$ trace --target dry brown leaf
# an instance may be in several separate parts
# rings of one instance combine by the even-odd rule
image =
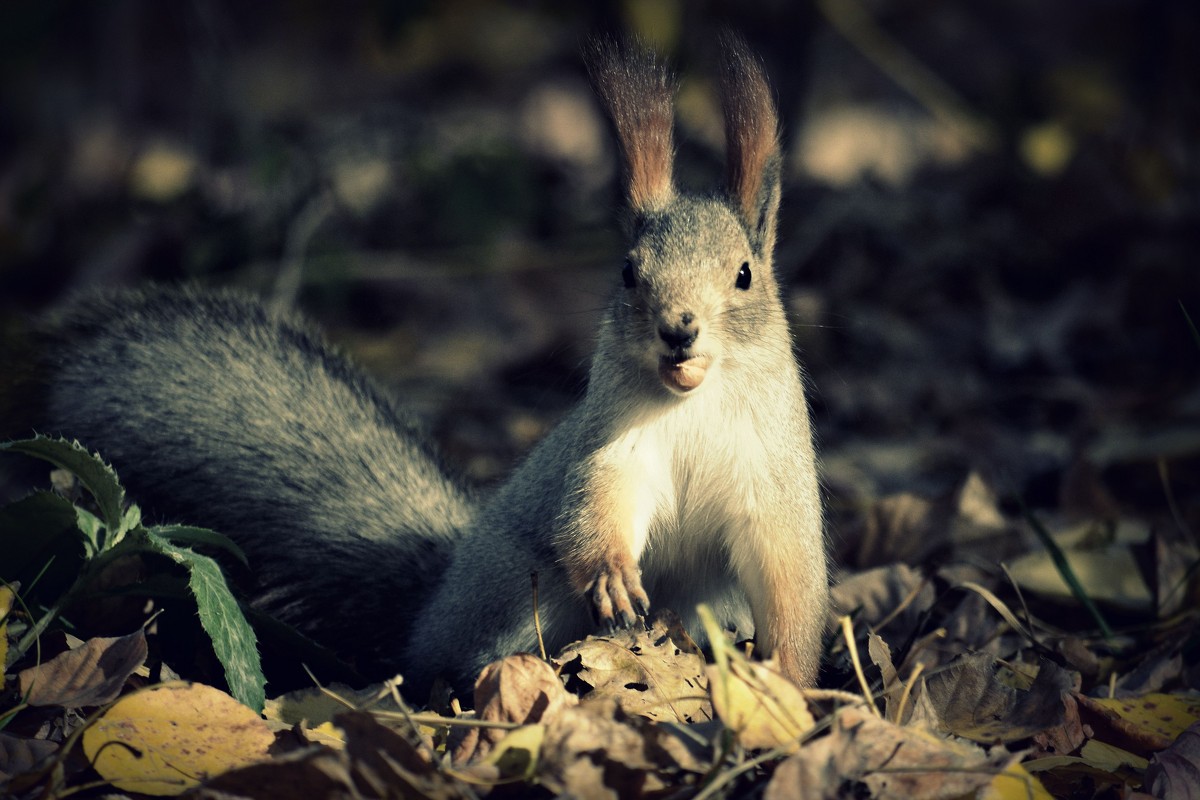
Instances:
[[[1200,559],[1200,551],[1195,544],[1178,535],[1170,536],[1158,533],[1154,536],[1156,573],[1155,585],[1156,593],[1155,602],[1159,619],[1167,618],[1182,611],[1200,606],[1200,573],[1194,567]]]
[[[16,736],[0,731],[0,782],[6,781],[14,776],[31,771],[37,764],[57,750],[59,745],[53,742],[39,739],[29,739]],[[0,791],[4,786],[0,785]]]
[[[874,628],[882,621],[893,616],[896,609],[908,600],[905,610],[889,622],[887,630],[895,642],[904,640],[932,606],[935,599],[934,588],[920,572],[904,564],[895,564],[855,574],[838,582],[831,590],[831,620],[854,611],[856,621]]]
[[[987,753],[979,747],[965,742],[948,740],[918,728],[896,726],[859,707],[847,707],[836,713],[826,757],[831,757],[835,763],[834,775],[865,784],[873,798],[907,800],[914,798],[956,798],[970,795],[991,783],[994,777],[1021,758],[998,747]],[[809,748],[804,748],[799,755],[803,758]],[[821,774],[819,767],[811,774]]]
[[[921,563],[935,550],[946,543],[950,511],[946,504],[937,504],[911,493],[904,492],[881,498],[872,503],[862,519],[862,531],[851,531],[850,538],[860,537],[857,551],[848,558],[848,562],[860,568],[896,563]]]
[[[614,701],[567,708],[547,725],[539,770],[540,779],[555,792],[574,797],[625,799],[642,797],[660,792],[669,785],[679,786],[680,780],[667,781],[666,777],[677,775],[677,765],[665,766],[666,776],[662,775],[657,757],[663,755],[663,750],[650,746],[651,740],[643,731],[654,724],[636,717],[627,719]]]
[[[843,791],[843,778],[837,772],[836,761],[831,751],[834,737],[828,736],[806,744],[800,751],[781,762],[776,768],[763,793],[763,800],[837,800],[847,795]]]
[[[996,673],[994,658],[986,654],[976,653],[959,658],[948,668],[923,680],[924,687],[914,720],[928,722],[927,715],[932,711],[934,727],[980,742],[997,742],[1014,741],[1063,724],[1065,717],[1063,695],[1073,687],[1071,675],[1047,660],[1040,663],[1037,676],[1028,690],[1019,690],[1005,684]]]
[[[406,737],[382,725],[366,712],[354,711],[337,716],[337,720],[347,744],[346,750],[337,751],[322,747],[308,747],[262,762],[232,770],[212,778],[187,794],[188,798],[209,800],[297,798],[330,799],[369,797],[418,797],[436,800],[457,800],[474,796],[472,792],[436,768],[432,761],[414,742],[415,737]]]
[[[1144,786],[1154,797],[1184,800],[1200,800],[1200,723],[1192,725],[1177,738],[1171,746],[1153,756],[1144,774]]]
[[[895,707],[898,703],[900,695],[897,672],[893,664],[889,645],[877,633],[868,633],[868,654],[872,662],[880,670],[885,701],[885,717],[890,720],[897,721],[895,713]]]
[[[34,706],[60,706],[67,708],[102,705],[116,699],[129,676],[144,663],[147,653],[147,642],[141,629],[122,637],[93,638],[76,648],[62,653],[46,662],[21,671],[18,676],[22,694],[27,694],[27,702]]]
[[[561,709],[575,705],[578,700],[565,690],[552,667],[537,657],[523,652],[489,664],[481,673],[475,684],[475,706],[477,718],[486,722],[527,725],[551,720]],[[470,728],[454,751],[453,761],[458,765],[470,760],[484,758],[496,743],[503,739],[508,731],[495,728]]]
[[[586,697],[587,702],[613,697],[627,714],[644,716],[661,721],[688,722],[712,719],[704,676],[704,661],[692,641],[683,633],[674,614],[656,616],[649,630],[620,631],[610,636],[593,636],[565,648],[555,660],[594,689]]]
[[[1064,718],[1062,724],[1047,729],[1034,735],[1034,742],[1045,752],[1063,755],[1074,752],[1086,741],[1087,736],[1081,723],[1078,706],[1073,693],[1067,693],[1063,695],[1064,707]]]
[[[323,748],[307,748],[226,772],[211,779],[182,796],[188,800],[275,800],[279,798],[304,798],[314,800],[329,798],[352,798],[360,796],[351,773],[348,757],[343,753]]]
[[[415,731],[404,735],[381,724],[369,712],[353,711],[336,716],[335,723],[345,732],[346,750],[355,784],[363,794],[369,797],[400,797],[413,796],[427,798],[453,800],[472,797],[473,793],[437,768],[428,754],[422,750]]]

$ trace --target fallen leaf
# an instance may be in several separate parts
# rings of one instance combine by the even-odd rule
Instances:
[[[473,793],[435,766],[429,753],[423,751],[415,732],[410,730],[404,735],[382,724],[366,711],[351,711],[337,716],[334,721],[345,733],[346,753],[359,791],[369,797],[417,797],[447,800],[472,797]]]
[[[874,628],[886,618],[891,618],[887,631],[894,641],[904,641],[933,605],[936,594],[933,586],[921,572],[903,564],[895,564],[858,573],[838,582],[831,590],[832,619],[855,611],[855,621]],[[909,601],[901,615],[895,617],[894,612],[905,600]]]
[[[331,721],[335,716],[348,710],[358,709],[378,711],[400,711],[390,692],[382,692],[380,683],[361,689],[354,689],[343,684],[334,683],[323,687],[308,688],[287,693],[265,701],[263,715],[268,721],[276,721],[288,726],[301,724],[312,728]]]
[[[1131,769],[1138,772],[1143,771],[1148,764],[1148,760],[1123,749],[1095,739],[1091,739],[1081,748],[1080,755],[1088,765],[1109,773],[1118,774],[1124,770]]]
[[[1154,755],[1145,771],[1143,785],[1154,797],[1182,800],[1200,800],[1200,723],[1192,725],[1183,732],[1170,747]]]
[[[1034,735],[1033,740],[1043,751],[1063,755],[1075,752],[1088,738],[1083,728],[1080,718],[1078,704],[1073,693],[1068,693],[1063,695],[1064,709],[1064,716],[1062,724],[1048,728]]]
[[[556,793],[577,797],[619,800],[638,798],[665,788],[667,783],[654,772],[655,764],[647,750],[646,739],[634,725],[626,724],[625,716],[614,701],[566,708],[546,727],[538,778]]]
[[[537,770],[538,760],[545,737],[545,725],[527,725],[508,732],[493,748],[484,761],[488,764],[495,767],[500,778],[505,779],[517,778],[523,780],[530,780]]]
[[[1025,738],[1063,723],[1065,711],[1063,696],[1073,685],[1071,675],[1047,660],[1040,661],[1037,676],[1027,691],[1005,685],[997,674],[994,659],[987,654],[977,653],[959,658],[948,668],[923,680],[924,688],[918,707],[926,715],[931,708],[936,717],[934,724],[940,729],[980,742],[1006,742]]]
[[[148,651],[144,632],[140,629],[133,633],[120,637],[92,638],[74,649],[64,652],[44,663],[22,670],[18,676],[22,693],[27,695],[27,702],[34,706],[58,706],[69,708],[103,705],[117,698],[128,677],[144,663]]]
[[[727,670],[722,671],[717,664],[707,668],[714,709],[724,724],[734,732],[742,746],[748,749],[766,749],[778,747],[798,747],[802,737],[814,727],[815,722],[802,691],[779,672],[773,662],[751,662],[741,658],[730,658]]]
[[[1011,763],[986,786],[979,795],[979,800],[1052,800],[1052,796],[1037,778],[1033,777],[1020,763]]]
[[[361,796],[355,784],[348,758],[345,754],[324,748],[308,748],[224,772],[207,780],[200,786],[186,793],[187,800],[276,800],[280,798],[351,798]]]
[[[124,696],[83,732],[83,749],[97,772],[119,790],[154,795],[176,795],[209,777],[264,757],[274,737],[256,713],[224,693],[202,684],[177,682],[160,685]]]
[[[872,631],[868,636],[868,655],[872,662],[880,670],[885,704],[885,718],[895,722],[901,722],[896,716],[896,707],[900,696],[897,673],[892,661],[890,648],[884,639]]]
[[[693,642],[683,632],[674,613],[657,615],[649,630],[620,631],[610,636],[593,636],[565,648],[555,660],[592,688],[585,699],[590,702],[613,697],[626,713],[663,721],[688,722],[712,719],[704,677],[704,660]]]
[[[1122,738],[1104,737],[1098,731],[1097,736],[1145,755],[1166,748],[1190,726],[1200,720],[1200,697],[1157,693],[1151,693],[1139,696],[1120,698],[1093,698],[1077,694],[1076,698],[1081,707],[1097,715],[1098,719],[1092,719],[1094,726],[1099,728],[1102,723],[1112,727]]]
[[[1132,547],[1145,545],[1150,539],[1149,527],[1144,523],[1129,518],[1103,523],[1088,522],[1054,530],[1050,534],[1063,553],[1087,596],[1093,600],[1107,602],[1130,610],[1146,611],[1151,608],[1153,599],[1135,559]],[[1049,552],[1041,547],[1009,560],[1009,573],[1023,587],[1053,597],[1072,600],[1074,596]]]
[[[577,704],[577,699],[565,690],[551,666],[532,654],[520,653],[490,664],[482,671],[475,684],[475,705],[477,718],[481,721],[495,723],[514,723],[524,725],[549,721],[562,709]],[[485,757],[494,745],[506,737],[507,731],[503,729],[471,727],[454,751],[454,763],[459,764]]]
[[[937,800],[970,796],[993,783],[998,776],[1019,760],[1019,756],[998,747],[988,752],[971,743],[950,740],[923,729],[892,724],[861,707],[845,707],[835,713],[830,734],[800,748],[787,772],[772,781],[772,788],[766,796],[772,800],[788,800],[792,798],[866,796],[880,800]]]
[[[1159,619],[1165,619],[1200,605],[1200,581],[1195,566],[1200,559],[1200,549],[1192,542],[1177,535],[1171,537],[1157,532],[1154,538],[1156,574],[1156,605]]]
[[[7,622],[15,597],[13,590],[7,586],[0,586],[0,691],[5,687],[5,667],[7,666],[8,644]]]
[[[831,736],[807,744],[797,753],[790,756],[778,764],[763,793],[763,800],[836,800],[842,796],[843,778],[836,771],[835,760],[830,752]]]
[[[44,759],[58,750],[58,744],[40,739],[28,739],[0,731],[0,781],[6,781],[16,775],[29,772]]]
[[[860,541],[849,562],[861,568],[900,562],[921,563],[934,551],[947,542],[947,524],[951,510],[943,503],[937,504],[911,493],[904,492],[884,497],[873,502],[862,518],[861,531],[852,531],[847,535]]]

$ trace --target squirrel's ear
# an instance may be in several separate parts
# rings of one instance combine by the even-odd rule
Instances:
[[[722,38],[722,91],[727,153],[726,177],[728,194],[734,207],[740,214],[750,234],[751,245],[759,256],[769,256],[774,246],[777,214],[780,200],[781,162],[778,121],[772,95],[761,65],[739,36],[727,32]]]
[[[625,169],[627,201],[631,209],[640,216],[660,211],[675,197],[672,175],[673,151],[673,101],[675,86],[673,78],[649,50],[636,43],[620,44],[608,39],[596,38],[587,45],[585,55],[592,82],[615,128]]]

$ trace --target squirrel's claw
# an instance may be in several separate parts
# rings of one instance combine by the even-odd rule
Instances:
[[[599,571],[585,589],[585,594],[589,598],[597,625],[613,634],[618,628],[628,629],[649,612],[649,599],[641,584],[639,570],[631,563],[625,566],[607,565]]]

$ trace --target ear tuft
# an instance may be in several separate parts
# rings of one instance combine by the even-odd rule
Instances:
[[[626,174],[626,194],[630,208],[638,215],[652,214],[664,208],[674,196],[673,175],[673,104],[675,81],[650,50],[635,42],[621,44],[609,39],[597,38],[590,41],[584,52],[592,82],[616,130]]]
[[[727,33],[722,36],[722,92],[727,152],[727,192],[749,231],[754,248],[762,255],[770,252],[774,245],[776,216],[779,202],[781,162],[778,119],[770,89],[759,61],[749,50],[743,39],[735,34]]]

